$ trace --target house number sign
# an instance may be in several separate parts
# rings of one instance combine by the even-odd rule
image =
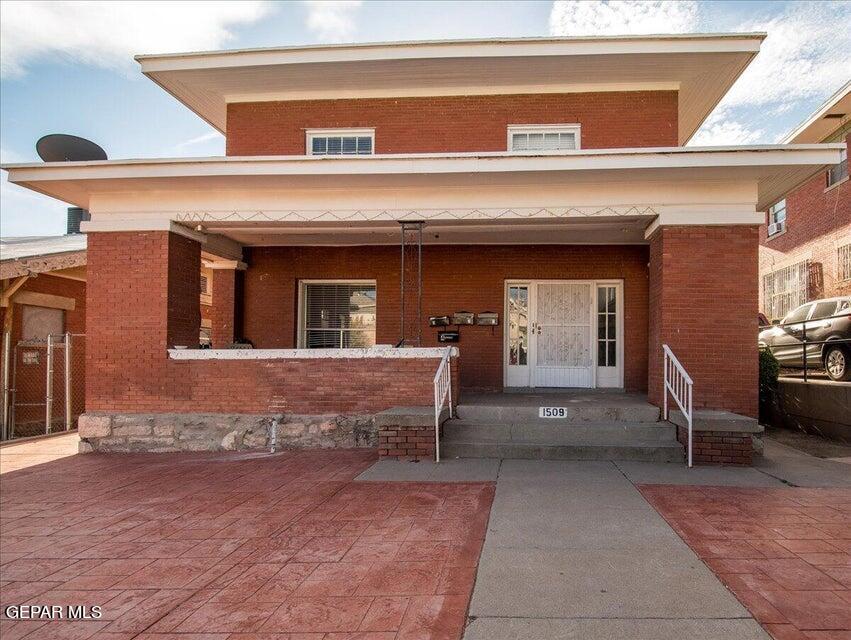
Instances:
[[[568,413],[568,409],[565,407],[539,407],[539,418],[567,418]]]

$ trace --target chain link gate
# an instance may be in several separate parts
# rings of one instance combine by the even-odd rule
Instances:
[[[85,394],[85,334],[65,334],[49,335],[45,341],[20,341],[11,346],[8,333],[5,337],[3,358],[4,406],[2,440],[68,431],[75,428],[79,415],[84,412]]]

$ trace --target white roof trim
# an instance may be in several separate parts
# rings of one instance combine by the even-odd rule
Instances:
[[[848,82],[831,96],[806,120],[785,136],[781,142],[786,143],[792,143],[797,139],[806,136],[810,128],[814,125],[838,103],[851,93],[851,79]],[[847,119],[837,122],[837,128],[849,119]]]

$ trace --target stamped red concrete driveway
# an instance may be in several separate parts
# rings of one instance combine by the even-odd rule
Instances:
[[[9,604],[100,605],[105,613],[99,621],[1,621],[2,640],[49,638],[172,639],[377,640],[461,637],[494,490],[492,483],[398,483],[352,482],[353,478],[375,460],[373,451],[309,451],[278,454],[176,455],[89,455],[72,457],[4,475],[0,489],[0,599],[4,608]]]
[[[640,487],[641,492],[683,539],[719,577],[776,640],[848,640],[851,636],[851,489],[839,489],[698,487],[694,486],[645,485]]]

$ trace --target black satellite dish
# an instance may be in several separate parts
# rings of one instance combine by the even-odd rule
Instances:
[[[94,142],[76,136],[65,134],[50,134],[39,139],[36,144],[36,150],[41,159],[46,162],[86,161],[106,160],[107,156],[104,150]]]

